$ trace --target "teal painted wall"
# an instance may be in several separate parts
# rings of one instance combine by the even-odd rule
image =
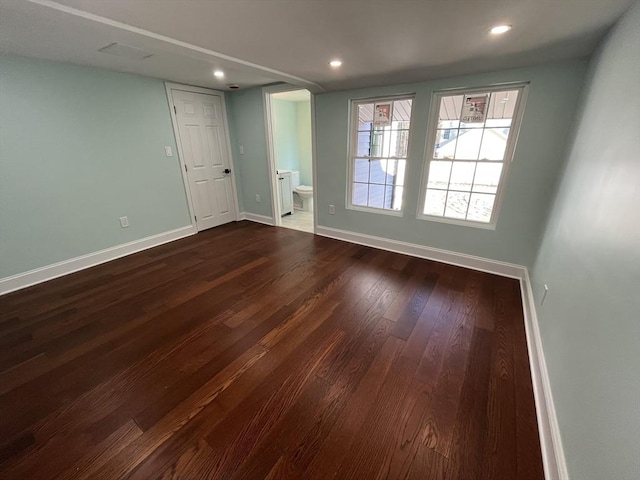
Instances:
[[[232,148],[237,175],[239,201],[242,211],[272,217],[271,198],[271,184],[269,180],[269,172],[262,87],[257,87],[228,93],[226,98]],[[313,181],[312,167],[310,102],[295,102],[284,100],[272,99],[276,116],[274,126],[274,136],[278,168],[296,170],[300,171],[301,183],[311,186]],[[261,203],[256,202],[256,195],[260,195]],[[244,154],[240,155],[240,146],[244,147]]]
[[[607,38],[592,61],[575,131],[569,145],[566,166],[532,273],[537,301],[541,299],[541,286],[546,283],[550,289],[543,306],[538,303],[537,308],[545,355],[570,476],[574,480],[640,479],[640,136],[640,53],[640,3],[636,3]]]
[[[0,55],[0,277],[5,277],[191,224],[177,153],[172,157],[165,157],[164,146],[176,147],[164,85],[160,80],[90,68]],[[130,228],[122,229],[118,219],[128,215]]]
[[[296,102],[271,98],[274,151],[277,169],[290,170],[294,170],[298,171],[300,169],[298,148],[297,125],[297,115]]]
[[[562,63],[418,83],[316,95],[316,165],[318,225],[404,241],[529,266],[535,255],[554,186],[560,170],[567,137],[572,123],[586,68],[586,61],[571,61]],[[529,95],[514,160],[510,172],[499,219],[495,231],[447,224],[416,219],[426,140],[427,121],[432,91],[457,87],[470,87],[517,81],[531,81]],[[412,132],[407,169],[404,214],[399,217],[346,209],[347,159],[349,104],[350,99],[399,94],[415,92]],[[327,214],[330,203],[336,206],[335,216]]]
[[[238,192],[241,211],[272,217],[271,190],[268,161],[262,88],[257,87],[248,89],[231,92],[227,94],[227,109],[235,168],[238,172],[236,177],[241,186]],[[240,145],[244,147],[244,154],[240,156],[239,149]],[[256,195],[260,195],[261,203],[256,202]]]
[[[300,101],[296,103],[297,127],[298,155],[299,161],[300,181],[302,185],[313,186],[312,154],[312,136],[311,113],[311,101]]]

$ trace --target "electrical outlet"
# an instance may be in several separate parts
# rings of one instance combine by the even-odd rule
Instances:
[[[259,194],[256,194],[255,199],[256,199],[256,203],[261,203],[261,199]]]
[[[549,291],[547,284],[544,284],[544,291],[540,302],[541,306],[543,305],[546,299],[547,295]]]
[[[172,149],[171,146],[165,146],[164,149],[165,149],[165,153],[167,157],[172,157],[173,155]]]
[[[126,228],[130,226],[129,225],[128,217],[126,216],[119,218],[120,224],[122,228]]]
[[[240,155],[244,155],[244,146],[240,145],[239,148],[239,153]]]
[[[333,205],[329,205],[329,214],[334,215],[335,213],[335,206]]]

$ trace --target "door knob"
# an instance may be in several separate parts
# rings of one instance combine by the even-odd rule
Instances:
[[[224,173],[227,174],[231,173],[231,170],[227,168],[225,170],[224,168]]]

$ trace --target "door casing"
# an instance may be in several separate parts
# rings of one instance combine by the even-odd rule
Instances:
[[[235,220],[238,221],[241,217],[236,186],[235,167],[235,163],[232,153],[225,97],[224,92],[222,91],[167,82],[165,82],[165,86],[176,144],[182,176],[184,186],[191,220],[191,225],[197,230],[195,215],[191,192],[186,171],[185,159],[178,129],[178,122],[174,106],[174,102],[172,90],[178,90],[187,92],[204,94],[209,95],[215,95],[220,96],[223,119],[225,130],[225,143],[229,160],[231,172],[231,183],[236,216]]]
[[[262,87],[265,122],[265,129],[267,144],[268,163],[271,191],[271,197],[273,217],[273,225],[278,226],[282,225],[278,191],[277,170],[273,137],[273,120],[272,111],[271,94],[290,91],[303,90],[308,88],[289,84],[280,84]],[[317,226],[317,200],[316,147],[315,114],[315,95],[310,91],[311,119],[311,128],[312,164],[313,186],[313,200],[314,204],[313,217],[313,231],[316,232]]]

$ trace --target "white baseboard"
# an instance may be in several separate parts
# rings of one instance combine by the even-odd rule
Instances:
[[[273,217],[270,217],[256,214],[247,212],[240,212],[240,220],[247,220],[268,225],[272,226],[274,225],[274,221]]]
[[[2,295],[59,277],[97,265],[169,242],[195,234],[197,231],[193,225],[183,227],[165,232],[77,257],[0,279],[0,295]]]
[[[379,237],[326,227],[318,226],[315,233],[323,236],[403,254],[468,268],[511,278],[517,278],[520,282],[530,366],[545,475],[546,480],[565,480],[569,479],[545,360],[533,295],[527,268],[523,266],[455,252]]]
[[[560,430],[555,409],[551,387],[546,363],[535,305],[535,300],[527,267],[523,267],[523,275],[521,279],[521,288],[525,325],[533,387],[538,420],[538,424],[546,480],[569,480],[569,476],[561,438]]]
[[[316,234],[323,236],[403,254],[450,264],[517,279],[521,278],[523,266],[450,251],[446,250],[379,237],[326,227],[317,225]]]

